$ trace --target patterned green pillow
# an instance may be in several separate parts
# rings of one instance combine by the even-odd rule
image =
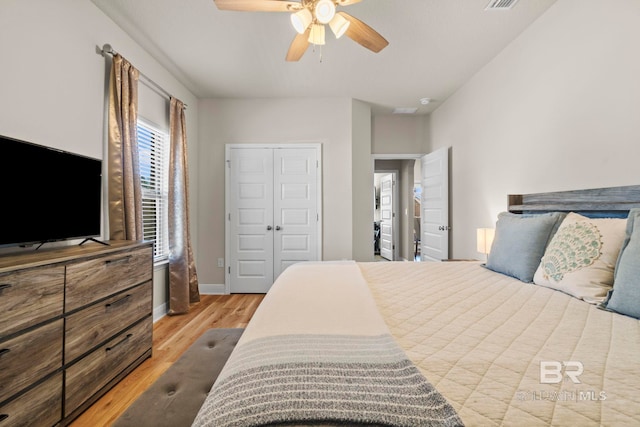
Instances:
[[[616,267],[613,288],[609,293],[608,299],[603,303],[603,307],[624,314],[640,319],[640,209],[631,209],[627,223],[626,236]]]
[[[547,247],[534,276],[535,284],[559,290],[591,303],[601,303],[606,297],[607,293],[612,286],[615,265],[624,239],[626,219],[612,218],[603,218],[593,219],[571,212],[563,221],[558,230]]]

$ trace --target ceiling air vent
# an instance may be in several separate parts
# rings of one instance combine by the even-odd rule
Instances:
[[[417,108],[415,107],[397,107],[393,109],[392,113],[395,114],[414,114],[417,112]]]
[[[486,10],[506,10],[510,9],[516,4],[518,0],[491,0],[490,2],[485,9]]]

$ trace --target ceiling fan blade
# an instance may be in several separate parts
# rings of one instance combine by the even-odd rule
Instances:
[[[357,3],[361,2],[363,0],[337,0],[337,5],[340,6],[346,6]]]
[[[350,22],[349,27],[346,32],[345,35],[366,48],[376,53],[380,52],[383,49],[390,43],[377,32],[365,23],[354,17],[344,12],[337,12]]]
[[[290,12],[300,10],[302,7],[301,2],[278,0],[213,0],[219,10],[240,11],[251,11],[274,12]]]
[[[287,53],[286,61],[293,62],[297,61],[303,56],[307,49],[309,45],[309,41],[308,40],[310,31],[310,27],[302,34],[297,34],[293,40]]]

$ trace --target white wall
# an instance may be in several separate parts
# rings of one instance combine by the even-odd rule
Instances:
[[[638,161],[640,154],[640,0],[559,0],[551,8],[432,114],[430,140],[433,149],[452,146],[452,256],[457,258],[480,257],[475,248],[475,228],[493,226],[498,213],[506,209],[507,194],[540,192],[639,184]]]
[[[224,201],[224,144],[239,143],[289,143],[312,142],[322,144],[323,169],[323,260],[352,259],[352,196],[352,100],[347,98],[292,99],[206,99],[199,102],[200,123],[199,132],[201,145],[198,159],[200,172],[199,211],[200,236],[198,251],[202,255],[199,259],[198,271],[200,282],[207,285],[218,285],[224,283],[224,269],[216,267],[216,259],[224,257],[225,210]]]
[[[0,71],[0,134],[97,158],[103,159],[105,127],[105,91],[107,71],[105,58],[96,53],[96,47],[109,43],[146,75],[175,96],[188,104],[187,117],[187,132],[189,140],[189,154],[192,159],[197,158],[197,99],[114,23],[88,0],[1,0],[0,5],[0,50],[3,56]],[[166,300],[166,269],[155,270],[154,308],[160,307]],[[195,193],[197,170],[192,168],[191,191]],[[192,212],[196,211],[196,198],[191,197]],[[193,235],[197,237],[197,223],[193,222]]]

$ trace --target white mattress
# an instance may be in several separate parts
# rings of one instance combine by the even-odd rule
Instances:
[[[453,405],[468,426],[506,425],[531,426],[543,425],[566,426],[605,425],[609,426],[640,425],[640,320],[611,313],[557,291],[519,281],[483,268],[479,263],[463,262],[421,263],[398,262],[390,263],[357,263],[394,338],[427,378]],[[573,376],[581,382],[577,384],[564,373],[559,384],[552,364],[541,382],[541,362],[570,362],[567,371],[576,371],[582,363],[583,373]]]

